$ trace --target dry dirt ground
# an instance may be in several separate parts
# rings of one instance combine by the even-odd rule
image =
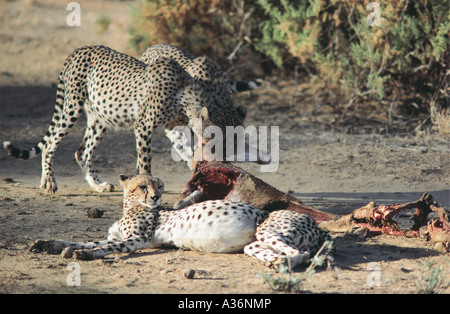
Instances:
[[[71,286],[66,283],[73,270],[66,268],[71,261],[54,255],[28,253],[27,248],[35,239],[63,239],[81,241],[102,239],[113,222],[120,218],[122,197],[117,174],[133,174],[136,155],[132,130],[110,131],[95,154],[95,165],[101,177],[117,185],[115,192],[99,194],[90,190],[75,161],[74,155],[83,134],[83,118],[61,144],[56,154],[54,166],[59,189],[55,195],[44,194],[39,188],[40,174],[40,158],[24,161],[15,159],[0,150],[0,293],[221,293],[273,293],[260,275],[269,271],[262,264],[242,254],[209,254],[173,249],[148,249],[129,255],[119,255],[96,261],[80,262],[81,286]],[[247,170],[283,191],[288,191],[312,207],[339,214],[345,214],[371,201],[388,204],[416,200],[425,192],[430,192],[441,205],[449,207],[449,140],[431,135],[378,134],[363,126],[356,126],[351,133],[328,128],[325,124],[311,123],[311,119],[320,120],[321,116],[311,115],[315,102],[314,91],[321,88],[320,82],[300,81],[294,97],[295,83],[274,80],[254,92],[237,95],[236,102],[248,108],[247,125],[278,125],[280,129],[280,164],[277,172],[261,173],[257,165],[241,165]],[[56,78],[67,55],[75,48],[89,44],[104,44],[120,51],[136,55],[127,45],[127,28],[129,24],[129,2],[111,1],[81,1],[81,27],[70,27],[65,23],[68,12],[64,1],[0,1],[0,141],[10,140],[24,148],[33,147],[45,133],[54,108]],[[426,263],[442,266],[444,281],[450,282],[449,255],[437,252],[423,239],[380,236],[364,239],[349,235],[333,234],[337,250],[336,264],[333,269],[321,270],[304,282],[303,290],[317,293],[415,293]],[[186,164],[171,160],[169,142],[160,131],[154,142],[153,174],[165,181],[166,189],[164,203],[170,207],[191,174]],[[103,33],[95,22],[99,16],[109,16],[111,23]],[[88,218],[86,212],[90,207],[106,211],[101,219]],[[193,279],[184,278],[183,270],[191,268],[196,271]],[[398,218],[407,224],[412,213],[408,212]],[[296,269],[294,276],[302,276],[304,269]],[[272,277],[279,276],[271,270]]]

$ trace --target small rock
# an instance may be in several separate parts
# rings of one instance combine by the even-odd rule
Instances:
[[[87,212],[87,216],[90,218],[98,218],[102,217],[102,216],[104,212],[105,211],[102,211],[98,209],[88,209]]]
[[[5,177],[7,178],[3,178],[2,181],[8,183],[13,183],[14,181],[14,179],[9,177]]]
[[[195,274],[195,270],[190,268],[186,269],[185,269],[182,271],[184,276],[188,279],[193,279]]]

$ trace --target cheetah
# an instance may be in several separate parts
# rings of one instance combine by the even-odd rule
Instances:
[[[58,146],[84,111],[87,116],[87,126],[80,146],[76,152],[75,157],[89,185],[97,192],[113,191],[114,185],[100,180],[92,166],[92,156],[108,128],[134,128],[137,152],[137,174],[151,174],[151,147],[152,135],[156,127],[164,125],[170,129],[176,125],[186,125],[191,126],[194,120],[201,117],[202,109],[206,108],[212,123],[225,130],[226,126],[242,125],[246,114],[245,108],[234,105],[229,84],[221,84],[225,77],[209,58],[201,58],[201,64],[206,66],[202,75],[209,77],[209,81],[193,78],[175,59],[160,57],[148,64],[104,46],[87,46],[74,50],[66,60],[59,77],[57,88],[55,110],[47,132],[34,148],[23,150],[17,148],[9,141],[5,141],[3,145],[7,152],[16,158],[29,159],[42,153],[42,173],[40,186],[47,192],[54,193],[58,190],[53,170],[53,159]]]
[[[190,53],[183,49],[170,44],[157,44],[148,48],[139,59],[141,61],[147,64],[149,64],[162,57],[173,59],[179,63],[181,67],[193,77],[200,80],[207,81],[211,81],[210,73],[215,73],[220,78],[219,82],[222,84],[228,84],[229,88],[225,86],[221,89],[222,93],[222,97],[230,97],[227,94],[229,89],[234,93],[238,93],[246,91],[250,91],[258,89],[260,83],[253,81],[235,81],[227,80],[226,76],[215,68],[215,64],[208,64],[208,59],[204,57],[195,57]],[[209,69],[212,65],[215,69]]]
[[[234,111],[232,94],[245,91],[258,89],[257,83],[250,81],[232,81],[228,80],[223,72],[219,70],[215,64],[208,58],[204,56],[199,57],[195,57],[185,50],[170,44],[158,44],[150,47],[143,53],[139,60],[147,64],[151,64],[160,58],[168,58],[174,60],[191,76],[195,79],[204,83],[208,90],[213,90],[214,103],[217,104],[221,111],[228,112]],[[189,143],[184,132],[180,132],[176,127],[181,125],[175,121],[165,126],[165,135],[170,139],[172,146],[179,155],[183,161],[185,161],[190,169],[194,170],[191,166],[193,155],[197,141]],[[236,108],[244,118],[246,114],[246,110],[242,105]],[[195,135],[191,133],[191,138]]]
[[[331,240],[330,236],[316,225],[312,217],[287,210],[275,211],[271,213],[246,204],[217,200],[211,200],[195,204],[180,210],[165,209],[160,206],[164,186],[160,179],[145,175],[137,175],[131,178],[121,175],[119,180],[123,186],[124,193],[123,208],[123,217],[109,229],[106,241],[79,243],[60,240],[36,240],[29,250],[35,252],[61,253],[66,246],[76,259],[83,260],[97,259],[113,253],[129,253],[136,250],[170,245],[185,249],[203,252],[228,253],[242,252],[265,263],[270,267],[288,263],[293,267],[308,262],[309,257],[315,254],[326,240]],[[331,261],[333,257],[333,252],[323,250],[322,254]],[[66,257],[72,256],[64,251]]]

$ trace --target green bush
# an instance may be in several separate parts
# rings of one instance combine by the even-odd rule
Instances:
[[[184,48],[195,55],[207,54],[212,57],[225,69],[232,68],[237,75],[244,77],[259,65],[267,64],[268,59],[284,72],[288,69],[295,69],[294,65],[300,65],[327,82],[327,86],[342,96],[334,107],[337,113],[366,115],[368,111],[375,111],[386,117],[403,117],[405,121],[418,114],[429,114],[430,102],[441,108],[447,106],[449,47],[449,2],[445,0],[414,1],[410,0],[378,0],[381,18],[379,26],[368,26],[367,17],[372,12],[366,8],[370,1],[354,0],[345,1],[329,0],[141,0],[134,9],[131,41],[139,52],[156,43],[171,43]]]
[[[448,36],[450,29],[448,1],[438,1],[378,0],[381,15],[380,26],[368,26],[367,17],[371,12],[366,7],[367,1],[352,0],[348,1],[298,0],[294,1],[286,0],[257,0],[269,18],[262,22],[262,39],[255,45],[256,49],[271,57],[277,65],[292,61],[284,57],[287,53],[302,63],[315,69],[321,77],[340,89],[341,93],[347,96],[361,97],[365,99],[381,100],[392,96],[403,99],[414,97],[416,93],[432,94],[439,90],[439,86],[445,79],[449,59]],[[441,101],[445,102],[445,95],[441,93]]]

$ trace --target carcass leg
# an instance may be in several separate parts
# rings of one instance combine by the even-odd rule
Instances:
[[[199,188],[198,190],[196,190],[186,197],[182,199],[177,201],[174,205],[174,209],[181,209],[187,207],[200,201],[200,200],[203,196],[203,194]]]

